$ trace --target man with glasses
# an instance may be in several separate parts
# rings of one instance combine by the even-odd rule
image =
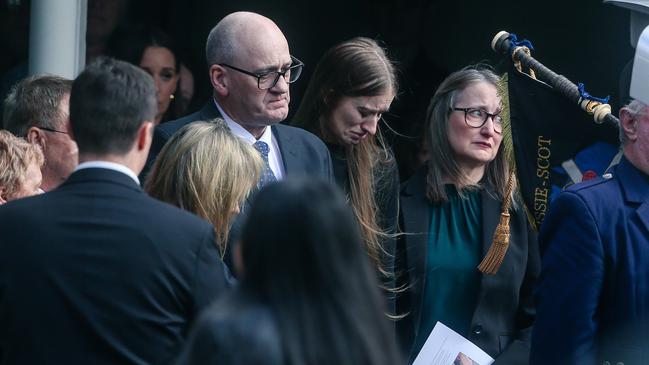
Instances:
[[[41,170],[43,179],[42,180],[41,189],[48,192],[59,186],[70,174],[77,165],[78,157],[77,144],[68,136],[69,122],[69,99],[71,87],[71,81],[62,77],[51,75],[39,75],[26,78],[14,86],[4,102],[4,128],[15,135],[40,146],[43,152],[45,161]]]
[[[186,117],[160,125],[156,129],[148,163],[149,167],[167,140],[184,125],[199,120],[212,120],[217,117],[223,118],[235,135],[247,141],[259,150],[266,163],[266,168],[259,185],[289,176],[308,175],[332,180],[331,160],[327,149],[323,142],[313,135],[300,129],[278,124],[288,116],[290,99],[289,84],[299,79],[303,66],[302,62],[290,55],[288,43],[282,32],[273,21],[258,14],[247,12],[236,12],[226,16],[211,30],[206,43],[206,55],[213,92],[213,99],[208,101],[203,109]]]

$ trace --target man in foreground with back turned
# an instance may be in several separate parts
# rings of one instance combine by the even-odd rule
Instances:
[[[79,147],[79,165],[65,183],[51,193],[8,203],[0,211],[0,364],[167,364],[173,361],[193,320],[200,310],[226,289],[226,271],[215,245],[215,232],[210,224],[186,212],[148,197],[140,188],[137,175],[144,165],[150,145],[156,107],[155,88],[151,77],[135,66],[109,59],[101,59],[85,69],[73,83],[70,101],[70,132]]]

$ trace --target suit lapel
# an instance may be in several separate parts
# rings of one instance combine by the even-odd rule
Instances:
[[[413,312],[414,326],[415,333],[418,333],[421,315],[421,309],[423,305],[423,293],[425,286],[427,257],[428,235],[430,227],[430,205],[425,193],[427,169],[421,168],[405,186],[401,201],[406,243],[406,258],[408,265],[408,269],[412,270],[410,288]],[[412,227],[416,227],[422,231],[413,231]]]
[[[482,260],[490,248],[495,230],[499,222],[501,203],[489,193],[489,191],[483,189],[480,194],[481,198],[482,228],[482,255],[479,260]],[[473,314],[472,322],[480,322],[475,318],[480,318],[485,317],[479,312],[484,308],[483,304],[487,292],[496,285],[497,281],[501,280],[499,275],[489,275],[481,274],[480,287],[476,308]]]
[[[649,177],[645,175],[639,170],[629,163],[630,162],[624,158],[616,168],[615,172],[622,188],[626,202],[640,204],[636,212],[640,221],[641,221],[647,230],[649,231]]]
[[[483,250],[482,251],[483,257],[487,254],[492,242],[494,232],[499,222],[500,215],[501,203],[497,200],[487,191],[483,190],[481,193],[482,229]]]
[[[636,212],[640,220],[643,224],[648,232],[649,230],[649,202],[645,202],[638,208]]]
[[[294,143],[292,143],[292,137],[290,133],[286,133],[283,125],[275,125],[271,126],[271,130],[278,144],[282,160],[285,173],[288,176],[293,172],[300,163],[298,152]]]
[[[222,118],[222,116],[219,111],[215,104],[214,100],[211,100],[206,103],[206,105],[200,110],[199,115],[199,119],[202,120],[206,121],[210,121],[216,118]]]

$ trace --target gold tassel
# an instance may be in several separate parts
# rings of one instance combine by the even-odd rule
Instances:
[[[503,261],[509,245],[509,238],[510,234],[509,229],[509,223],[510,215],[507,213],[501,213],[500,221],[495,231],[493,241],[488,252],[478,267],[479,270],[483,273],[491,275],[495,275]]]
[[[503,204],[502,211],[499,223],[495,230],[492,243],[486,255],[477,268],[484,274],[495,275],[498,271],[503,261],[509,245],[510,231],[509,222],[510,218],[509,209],[511,202],[511,198],[515,179],[515,175],[513,171],[511,171],[506,189],[506,195]]]

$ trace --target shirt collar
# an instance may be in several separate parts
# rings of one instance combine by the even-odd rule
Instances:
[[[100,168],[107,169],[115,171],[120,172],[128,176],[138,185],[140,185],[139,179],[135,173],[129,168],[124,165],[112,162],[106,161],[88,161],[79,164],[74,170],[75,171],[90,168]]]
[[[221,107],[215,99],[214,103],[233,134],[251,144],[253,144],[259,140],[264,142],[270,145],[272,140],[272,131],[270,127],[266,127],[261,137],[257,139],[249,132],[238,123],[233,120]]]

